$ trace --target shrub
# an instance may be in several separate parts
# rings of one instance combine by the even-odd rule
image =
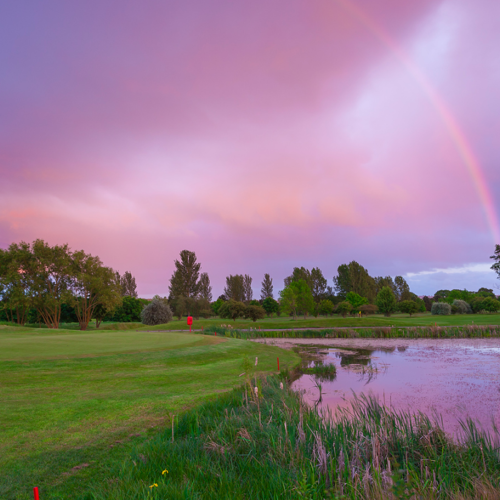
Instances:
[[[172,320],[173,314],[166,300],[159,297],[160,296],[155,296],[151,302],[146,306],[143,309],[141,313],[141,320],[143,324],[148,325],[154,325],[163,324],[167,323]]]
[[[431,314],[436,315],[450,315],[451,313],[451,305],[444,302],[436,302],[432,304],[431,313]]]
[[[329,300],[328,299],[324,299],[323,301],[322,299],[318,305],[318,312],[323,315],[328,316],[328,315],[333,313],[334,308],[334,304]]]
[[[351,291],[347,293],[346,297],[346,301],[350,303],[352,306],[353,312],[357,312],[359,311],[361,306],[364,305],[368,304],[368,299],[364,297],[363,297],[356,293]]]
[[[482,310],[489,312],[496,312],[500,310],[500,302],[497,300],[490,297],[486,297],[482,302]]]
[[[470,314],[472,313],[472,309],[470,305],[470,304],[463,300],[457,299],[453,301],[452,306],[455,306],[457,309],[457,313],[460,314]]]
[[[244,317],[247,319],[251,319],[255,322],[259,319],[263,319],[266,313],[265,309],[259,305],[251,305],[247,306],[244,312]]]
[[[345,301],[343,301],[338,304],[336,308],[336,312],[344,317],[352,310],[352,306],[349,302]]]
[[[279,305],[277,301],[273,298],[271,297],[267,297],[267,298],[263,300],[262,306],[264,309],[267,315],[270,316],[274,313],[278,314],[279,309]]]
[[[244,303],[231,299],[223,303],[219,309],[219,317],[226,319],[233,319],[234,322],[238,317],[242,317],[245,313],[246,307]]]
[[[216,316],[218,315],[220,307],[224,304],[225,300],[224,300],[219,297],[216,301],[211,303],[210,305],[213,312]]]
[[[396,298],[392,289],[388,286],[384,286],[380,291],[377,296],[376,300],[376,304],[380,312],[384,313],[385,316],[390,316],[395,310],[396,312],[397,304]]]
[[[419,305],[415,302],[411,300],[406,300],[399,303],[399,310],[404,313],[406,313],[410,315],[410,317],[415,313],[419,311],[420,309]]]
[[[367,314],[365,315],[372,314],[376,314],[378,311],[378,309],[376,305],[372,304],[366,304],[359,307],[359,311],[363,314]]]

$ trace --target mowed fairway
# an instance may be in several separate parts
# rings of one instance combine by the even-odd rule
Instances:
[[[54,498],[78,498],[85,487],[87,480],[107,481],[112,479],[113,469],[119,466],[129,451],[137,444],[167,429],[172,415],[242,383],[243,358],[259,359],[257,368],[262,372],[275,371],[277,355],[282,366],[295,364],[299,359],[294,353],[273,347],[240,340],[185,333],[110,331],[83,333],[73,331],[0,327],[0,499],[32,499],[32,486],[40,485],[44,500]]]

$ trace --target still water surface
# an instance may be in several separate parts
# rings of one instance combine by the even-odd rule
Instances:
[[[319,354],[319,360],[308,363],[334,363],[337,368],[337,374],[333,381],[321,380],[323,395],[318,404],[319,392],[314,375],[303,375],[293,383],[293,389],[305,391],[305,399],[310,403],[333,408],[346,405],[352,394],[371,394],[387,405],[399,409],[420,410],[432,417],[439,413],[446,431],[455,434],[460,430],[459,419],[470,417],[490,431],[494,425],[500,428],[500,339],[435,340],[359,339],[312,340],[308,339],[283,339],[278,345],[285,347],[295,346]],[[307,344],[317,346],[306,348]]]

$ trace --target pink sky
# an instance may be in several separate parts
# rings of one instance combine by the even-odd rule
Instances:
[[[140,295],[167,294],[173,262],[183,248],[195,251],[219,296],[227,274],[248,273],[254,278],[256,294],[264,273],[271,273],[277,290],[294,266],[321,267],[330,284],[338,265],[356,259],[374,275],[406,275],[415,293],[430,294],[440,288],[493,287],[497,281],[487,265],[496,242],[494,218],[500,204],[500,3],[495,0],[463,0],[403,2],[396,0],[329,0],[242,2],[87,1],[76,5],[60,0],[37,5],[22,1],[0,5],[0,248],[12,242],[40,238],[98,254],[108,266],[136,275]],[[473,178],[444,120],[416,75],[421,77],[450,112],[476,159],[479,177]],[[479,178],[488,197],[476,189]]]

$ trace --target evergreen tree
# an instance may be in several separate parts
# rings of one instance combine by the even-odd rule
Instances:
[[[210,279],[208,275],[208,273],[201,273],[199,283],[199,289],[198,293],[199,297],[206,300],[210,302],[212,301],[212,288],[210,284]]]
[[[197,262],[196,254],[187,250],[180,251],[180,260],[174,260],[175,268],[170,281],[169,292],[170,290],[169,301],[176,299],[180,296],[188,298],[196,297],[198,295],[199,287],[199,281],[198,281],[201,264]]]
[[[224,288],[224,292],[225,300],[233,300],[237,302],[243,302],[246,297],[245,293],[244,280],[244,275],[231,275],[226,278],[226,287]]]
[[[244,301],[249,302],[251,301],[253,297],[252,282],[252,278],[248,275],[244,275],[243,280],[244,297]]]
[[[134,298],[138,298],[136,280],[129,271],[126,271],[123,276],[120,277],[121,292],[123,297],[125,296],[129,296]]]
[[[261,299],[264,300],[267,298],[274,298],[273,293],[273,286],[272,279],[269,274],[266,273],[263,280],[262,284],[261,293]]]

